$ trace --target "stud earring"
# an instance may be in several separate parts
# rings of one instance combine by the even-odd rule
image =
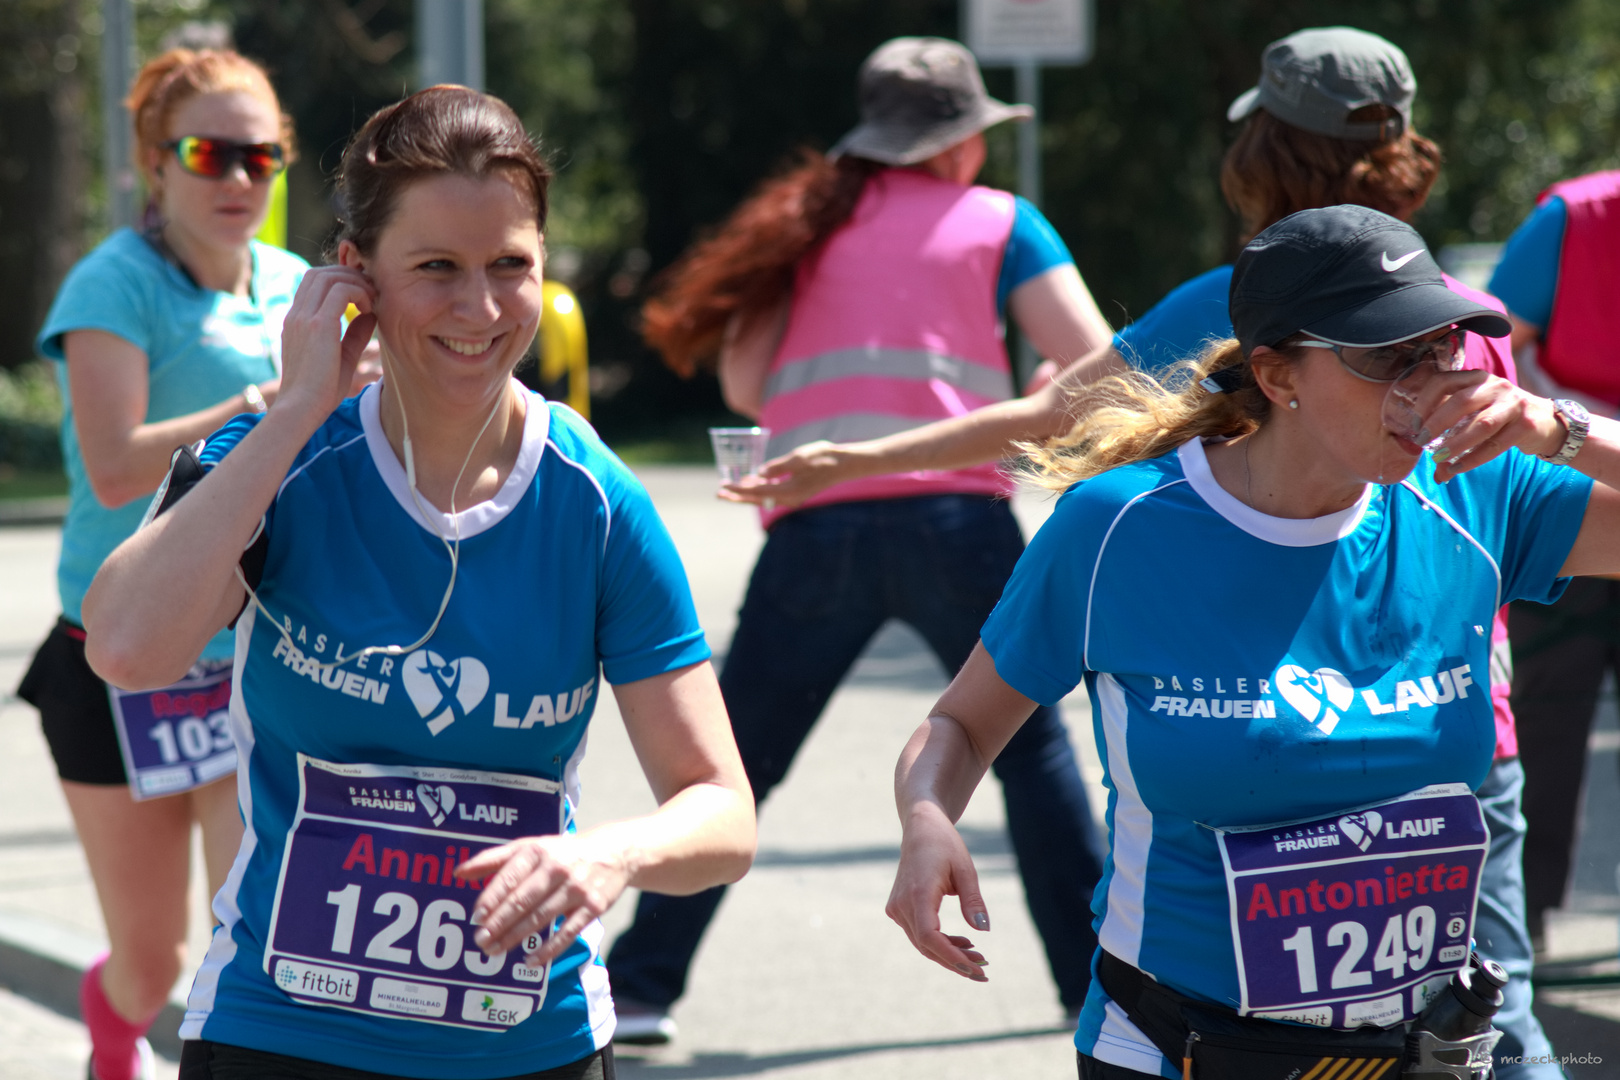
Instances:
[[[1297,399],[1291,399],[1288,404],[1289,409],[1297,410],[1299,406]]]

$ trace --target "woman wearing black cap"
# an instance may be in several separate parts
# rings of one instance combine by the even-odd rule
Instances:
[[[1507,598],[1555,598],[1568,576],[1620,570],[1620,426],[1459,365],[1462,332],[1505,336],[1507,319],[1450,291],[1414,230],[1377,211],[1344,206],[1297,213],[1260,234],[1237,260],[1230,300],[1236,335],[1159,381],[1136,373],[1103,384],[1104,401],[1059,446],[1034,455],[1049,484],[1069,490],[1020,562],[973,655],[901,756],[896,787],[905,840],[889,911],[927,957],[973,978],[984,960],[967,939],[940,930],[939,901],[956,894],[970,926],[984,917],[971,860],[952,826],[987,764],[1037,702],[1056,701],[1083,680],[1091,697],[1109,788],[1110,855],[1100,890],[1100,971],[1077,1031],[1082,1076],[1300,1077],[1344,1058],[1334,1075],[1389,1076],[1407,1023],[1466,961],[1487,834],[1473,790],[1489,770],[1495,741],[1487,683],[1491,618]]]

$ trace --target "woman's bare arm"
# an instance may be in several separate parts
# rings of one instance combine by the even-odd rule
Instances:
[[[144,351],[121,337],[99,330],[76,330],[64,335],[63,341],[76,435],[92,490],[103,505],[115,508],[156,490],[166,473],[171,456],[176,447],[203,439],[237,415],[250,410],[241,392],[211,407],[180,417],[149,423],[146,418],[149,400],[148,359]],[[257,385],[266,401],[273,401],[279,388],[279,378]]]
[[[939,911],[944,896],[956,895],[964,921],[981,932],[990,931],[989,909],[980,891],[974,864],[955,826],[976,787],[996,757],[1037,705],[1000,678],[992,658],[980,643],[903,751],[896,768],[895,795],[903,831],[900,861],[886,911],[924,956],[974,981],[983,981],[986,961],[967,938],[943,932]]]
[[[764,311],[735,313],[727,324],[721,346],[719,372],[723,396],[728,407],[739,414],[757,420],[761,411],[769,368],[783,337],[791,307],[791,297],[784,297],[777,305]]]
[[[782,507],[794,507],[834,484],[863,477],[919,470],[949,470],[1002,460],[1012,453],[1017,442],[1050,438],[1068,431],[1084,403],[1083,388],[1101,378],[1128,370],[1109,342],[1070,365],[1057,378],[1029,397],[1010,399],[963,415],[873,440],[850,443],[812,442],[765,464],[758,476],[721,488],[721,496],[732,501],[762,503],[768,499]]]
[[[660,806],[652,814],[607,824],[573,835],[525,838],[484,852],[458,867],[457,876],[489,879],[474,911],[479,946],[491,953],[515,949],[525,937],[561,918],[562,925],[534,956],[537,962],[555,957],[630,887],[683,896],[738,879],[749,869],[755,849],[754,800],[737,751],[712,667],[704,663],[614,688],[624,723]]]

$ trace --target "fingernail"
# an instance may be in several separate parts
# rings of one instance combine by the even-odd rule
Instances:
[[[474,940],[476,945],[488,953],[493,942],[493,938],[489,931],[481,927],[475,932]]]
[[[982,911],[973,912],[972,919],[973,925],[980,931],[988,932],[990,928],[989,919],[987,913]]]
[[[1452,455],[1452,450],[1448,447],[1441,447],[1432,451],[1432,456],[1436,462],[1443,462],[1449,459]]]
[[[956,969],[965,974],[971,975],[974,974],[974,969],[966,964],[959,963],[954,965]]]
[[[988,960],[977,960],[972,962],[978,966],[978,967],[982,968],[988,965]]]

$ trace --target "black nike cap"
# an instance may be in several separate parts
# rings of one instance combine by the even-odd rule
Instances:
[[[1407,341],[1452,324],[1487,337],[1506,337],[1512,328],[1505,316],[1451,291],[1418,232],[1385,213],[1354,204],[1298,211],[1259,233],[1237,258],[1229,294],[1229,307],[1235,333],[1246,355],[1257,345],[1274,346],[1301,330],[1330,343],[1355,347],[1375,347]]]

